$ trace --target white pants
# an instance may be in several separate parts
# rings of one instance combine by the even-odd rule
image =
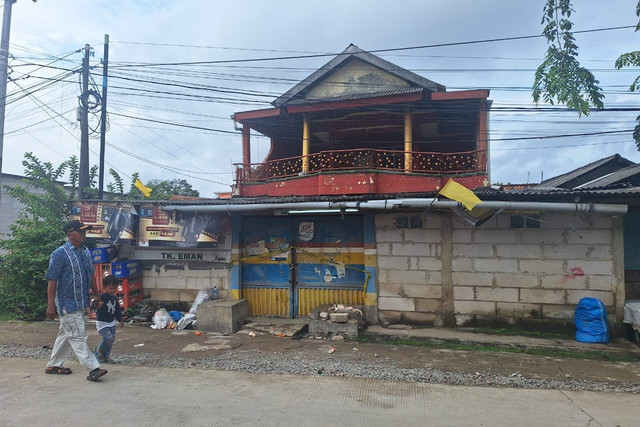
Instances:
[[[60,366],[67,360],[70,350],[73,350],[81,364],[90,371],[101,366],[100,365],[94,354],[90,349],[87,342],[88,336],[86,332],[84,319],[82,310],[77,312],[63,314],[60,318],[60,326],[47,367]]]

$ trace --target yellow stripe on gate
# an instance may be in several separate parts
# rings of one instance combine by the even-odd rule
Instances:
[[[242,291],[243,297],[249,301],[250,314],[253,316],[266,316],[289,317],[289,289],[263,288],[249,288],[245,287]]]
[[[364,296],[361,289],[324,289],[302,288],[298,288],[298,317],[307,316],[317,305],[327,304],[364,305]]]

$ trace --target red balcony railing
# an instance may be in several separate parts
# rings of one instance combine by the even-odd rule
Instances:
[[[308,155],[309,167],[308,173],[313,173],[325,171],[363,170],[391,171],[405,172],[405,152],[401,151],[366,149],[346,150],[325,151]],[[467,152],[449,153],[419,152],[412,152],[412,164],[411,173],[423,173],[454,174],[481,171],[486,171],[486,152],[481,150]],[[251,164],[249,168],[244,168],[242,164],[236,164],[236,183],[262,182],[275,179],[298,176],[302,171],[302,156],[293,157],[273,160],[262,163]]]

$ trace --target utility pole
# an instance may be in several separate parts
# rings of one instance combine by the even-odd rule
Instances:
[[[79,170],[79,187],[81,197],[84,197],[84,189],[89,187],[89,146],[88,142],[89,138],[88,125],[88,90],[89,68],[89,63],[90,45],[85,43],[85,48],[82,73],[82,92],[80,96],[80,114],[81,140]]]
[[[4,135],[5,113],[6,101],[7,79],[9,48],[10,30],[12,7],[16,0],[5,0],[4,5],[2,29],[0,44],[0,195],[1,193],[1,181],[2,168],[3,146]]]
[[[103,69],[102,96],[101,101],[101,127],[100,150],[99,194],[99,198],[103,200],[104,176],[105,150],[107,110],[106,112],[107,103],[107,89],[108,67],[109,45],[109,35],[105,33],[104,40]]]

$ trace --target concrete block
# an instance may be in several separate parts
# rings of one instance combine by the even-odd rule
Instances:
[[[441,285],[442,283],[442,276],[440,271],[429,271],[428,274],[428,282],[426,282],[430,285]]]
[[[585,274],[592,275],[613,275],[613,261],[577,260],[567,260],[567,270],[571,271],[578,268]]]
[[[575,312],[575,305],[551,305],[545,304],[542,306],[543,316],[545,318],[565,320],[573,320]]]
[[[463,230],[459,230],[457,229],[453,231],[452,240],[453,238],[453,243],[471,243],[472,230],[467,229]]]
[[[588,275],[588,290],[607,291],[614,291],[613,277],[609,275],[599,276],[601,275]]]
[[[494,258],[494,250],[493,245],[489,244],[453,244],[453,256],[456,257],[483,258]]]
[[[406,229],[405,232],[405,242],[426,243],[441,243],[441,231],[438,229]]]
[[[392,283],[415,284],[426,284],[427,280],[427,276],[425,271],[417,270],[413,271],[409,270],[388,270],[388,278]]]
[[[473,270],[473,260],[470,258],[454,258],[452,261],[452,271],[455,272],[472,272]]]
[[[378,310],[378,317],[380,324],[391,324],[400,323],[402,319],[402,312],[398,311],[382,310]]]
[[[418,267],[420,270],[435,271],[440,271],[442,267],[441,259],[434,257],[418,257],[417,259],[418,263]]]
[[[547,289],[587,289],[587,277],[568,274],[566,275],[556,275],[542,276],[540,280],[541,282],[541,287]]]
[[[389,243],[376,243],[377,251],[378,256],[383,255],[391,255],[391,244]]]
[[[520,302],[527,303],[536,303],[559,304],[565,304],[565,291],[561,290],[535,289],[520,289]]]
[[[519,260],[519,271],[522,273],[534,273],[557,274],[564,274],[564,261],[554,260]]]
[[[415,300],[416,312],[439,312],[441,308],[441,299],[417,298]]]
[[[442,221],[442,216],[440,215],[434,214],[428,215],[422,214],[423,224],[424,228],[429,229],[436,229],[440,230],[441,229]]]
[[[379,296],[378,301],[378,306],[379,310],[407,311],[415,311],[415,302],[413,298],[387,297]]]
[[[409,268],[409,262],[408,257],[404,256],[389,256],[379,255],[377,258],[377,264],[379,268],[403,270]]]
[[[403,242],[402,229],[392,228],[394,229],[376,229],[376,242],[386,242],[384,243]]]
[[[519,294],[518,289],[506,289],[494,287],[495,288],[483,287],[478,287],[475,291],[475,300],[482,301],[493,301],[514,302],[518,302]]]
[[[433,325],[436,320],[439,316],[434,313],[410,312],[402,312],[402,322],[407,324],[420,325]]]
[[[461,286],[493,286],[493,274],[487,273],[475,273],[457,272],[452,273],[453,284]]]
[[[578,304],[579,300],[584,297],[597,298],[601,300],[604,305],[608,307],[614,305],[614,296],[613,292],[599,291],[580,291],[577,290],[573,291],[567,291],[567,304]]]
[[[475,294],[474,289],[473,287],[461,286],[454,286],[453,289],[454,295],[454,299],[457,300],[474,300],[475,298]]]
[[[598,245],[596,246],[592,246],[588,247],[588,251],[587,258],[595,260],[613,260],[612,248],[608,245]]]
[[[475,314],[492,315],[496,314],[496,302],[478,301],[462,301],[454,300],[454,310],[455,314],[462,314],[471,315]]]
[[[588,246],[586,245],[564,245],[544,245],[542,252],[542,257],[549,259],[586,259]]]
[[[516,230],[507,230],[475,229],[473,237],[474,242],[479,243],[516,243]]]
[[[177,289],[150,289],[145,286],[144,291],[145,296],[150,294],[151,299],[155,301],[169,301],[173,302],[180,301],[179,296],[181,291]]]
[[[396,228],[395,223],[396,214],[376,214],[375,217],[375,225],[376,229],[383,228],[391,228],[395,229]]]
[[[180,292],[179,297],[179,301],[187,302],[192,303],[194,302],[197,296],[200,291],[199,289],[193,290],[195,289],[181,289]]]
[[[532,229],[528,230],[520,230],[518,233],[518,241],[523,244],[559,244],[563,243],[565,238],[561,230]]]
[[[587,229],[583,230],[579,230],[580,236],[576,233],[572,231],[568,232],[567,241],[570,244],[611,244],[612,234],[612,230],[604,230]]]
[[[537,304],[509,303],[511,302],[497,302],[497,313],[498,317],[527,318],[541,318],[543,313],[541,305]]]
[[[328,337],[341,336],[348,339],[354,339],[358,337],[358,333],[361,326],[359,328],[359,321],[355,319],[349,319],[345,322],[333,322],[317,319],[319,320],[310,320],[309,325],[309,335],[315,337]],[[334,314],[348,314],[346,313],[331,313]]]
[[[329,313],[329,319],[331,322],[338,323],[346,323],[349,319],[349,313],[333,312],[334,313]]]
[[[247,299],[229,299],[223,300],[219,299],[204,302],[197,307],[197,323],[198,329],[213,332],[228,333],[235,333],[243,327],[245,320],[249,315],[249,304]]]
[[[399,256],[430,256],[431,254],[429,249],[427,245],[423,244],[415,243],[403,243],[392,243],[392,255]]]
[[[499,273],[495,273],[495,285],[502,288],[536,288],[539,284],[539,280],[537,275],[529,274],[521,274]]]
[[[186,289],[186,284],[184,279],[180,279],[176,277],[167,277],[163,275],[163,276],[156,278],[155,283],[155,287],[159,289]]]
[[[480,272],[497,272],[514,273],[518,271],[518,261],[514,259],[474,259],[474,267],[475,271]]]
[[[540,245],[532,244],[520,244],[516,245],[506,244],[496,244],[496,254],[498,257],[507,258],[534,259],[539,259],[541,254],[541,249]]]

